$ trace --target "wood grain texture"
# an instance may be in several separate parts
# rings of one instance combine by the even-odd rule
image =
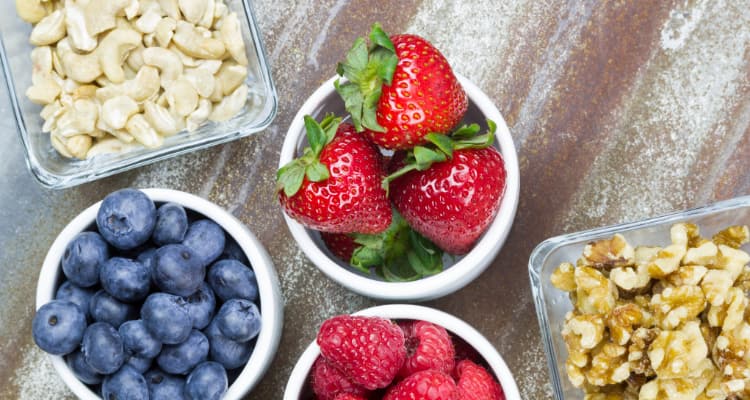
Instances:
[[[552,398],[528,281],[527,264],[532,247],[549,236],[613,223],[637,219],[750,193],[750,8],[746,1],[718,0],[714,1],[478,0],[465,1],[261,0],[253,3],[264,37],[279,94],[279,113],[273,125],[263,134],[66,191],[50,192],[37,187],[23,167],[20,145],[4,139],[0,159],[7,160],[0,181],[3,255],[4,279],[0,281],[0,398],[38,399],[66,397],[49,365],[31,343],[32,294],[46,249],[65,224],[81,210],[113,190],[127,186],[176,188],[204,196],[229,209],[255,232],[271,254],[279,272],[286,303],[285,331],[275,363],[249,399],[280,399],[291,368],[325,318],[376,304],[334,285],[313,267],[297,248],[285,226],[275,198],[273,180],[284,135],[299,106],[333,71],[356,36],[366,35],[372,22],[381,21],[389,32],[415,32],[435,42],[458,71],[471,79],[495,101],[509,124],[519,152],[522,186],[518,214],[507,244],[489,269],[468,288],[427,304],[455,314],[474,326],[496,345],[517,378],[524,400]],[[3,95],[1,111],[7,125],[10,113]]]

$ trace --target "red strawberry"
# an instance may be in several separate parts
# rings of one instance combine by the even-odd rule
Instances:
[[[484,137],[468,137],[475,135],[480,127],[475,125],[460,129],[451,137],[431,134],[427,137],[437,145],[435,149],[419,147],[407,154],[401,153],[392,160],[391,170],[402,168],[387,178],[390,183],[390,198],[394,205],[411,227],[448,253],[461,255],[467,253],[492,222],[499,209],[505,188],[506,173],[503,160],[499,151],[489,145],[494,139],[495,124],[488,120],[490,132]]]
[[[310,144],[302,156],[281,168],[277,175],[280,202],[288,215],[309,228],[327,232],[344,233],[356,232],[365,233],[378,233],[388,228],[392,218],[392,210],[381,184],[384,174],[381,156],[377,148],[360,135],[348,124],[339,124],[340,120],[330,116],[325,118],[320,125],[312,117],[306,116],[305,123]]]
[[[349,262],[354,252],[360,245],[355,242],[355,238],[349,234],[334,233],[326,232],[321,232],[321,238],[328,249],[337,257],[343,261]]]
[[[454,359],[455,353],[450,336],[444,328],[425,321],[410,321],[399,324],[403,331],[406,339],[407,359],[400,371],[398,375],[401,379],[407,377],[417,372],[425,370],[434,370],[450,374],[453,370],[455,363]]]
[[[407,149],[426,142],[424,138],[428,133],[447,134],[461,121],[468,107],[468,99],[445,57],[428,41],[418,36],[407,34],[388,37],[377,23],[370,34],[371,47],[368,49],[363,38],[357,40],[343,62],[338,67],[338,74],[345,77],[350,81],[342,84],[336,82],[336,88],[344,100],[358,132],[366,128],[365,132],[376,144],[389,149]]]
[[[320,347],[322,355],[334,366],[355,383],[369,390],[386,387],[391,383],[402,366],[406,357],[403,332],[397,325],[384,318],[341,315],[326,320],[322,325],[317,337],[317,342]]]
[[[312,370],[312,383],[313,391],[319,400],[333,400],[341,398],[341,395],[346,394],[360,396],[364,397],[367,393],[365,389],[355,384],[342,373],[323,358],[319,357],[314,364]]]
[[[462,400],[505,400],[504,394],[500,385],[490,373],[480,366],[468,360],[463,360],[458,363],[455,370],[455,374],[458,380],[457,381],[458,392]]]
[[[460,400],[455,382],[450,376],[440,371],[427,370],[418,372],[408,377],[389,389],[382,400]]]

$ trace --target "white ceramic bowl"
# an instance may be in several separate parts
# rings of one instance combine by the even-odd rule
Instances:
[[[240,399],[256,385],[268,369],[276,353],[281,336],[283,321],[283,303],[277,276],[269,255],[254,235],[237,219],[225,210],[209,201],[194,195],[179,191],[164,189],[142,189],[155,203],[174,202],[203,215],[219,224],[240,246],[250,261],[258,283],[262,324],[255,348],[248,362],[227,392],[224,399],[231,400]],[[58,236],[52,245],[44,261],[37,286],[36,301],[36,309],[54,299],[55,293],[63,278],[61,267],[61,260],[67,245],[74,236],[95,224],[95,218],[101,204],[101,200],[85,210],[71,221]],[[62,357],[49,355],[54,367],[62,379],[77,397],[84,400],[100,400],[101,398],[75,377]]]
[[[497,122],[496,140],[495,144],[502,154],[507,172],[505,193],[498,213],[492,224],[471,251],[457,260],[441,273],[412,282],[388,282],[362,273],[340,260],[329,252],[317,232],[308,229],[284,214],[288,226],[295,240],[310,260],[328,277],[352,291],[368,297],[390,301],[424,301],[447,295],[460,289],[478,277],[492,262],[505,242],[515,217],[519,197],[520,179],[518,161],[514,143],[504,119],[495,105],[478,87],[462,76],[457,76],[469,99],[469,108],[463,122],[484,124],[487,118]],[[295,157],[306,143],[303,117],[310,114],[317,119],[330,112],[340,116],[348,115],[340,98],[334,87],[335,77],[326,82],[309,97],[295,117],[287,133],[281,153],[279,167],[285,165]]]
[[[475,329],[462,320],[450,314],[431,308],[422,306],[405,304],[394,304],[373,307],[359,311],[354,315],[377,316],[394,320],[424,320],[442,326],[447,330],[462,339],[471,346],[484,358],[501,385],[507,400],[517,400],[521,399],[515,380],[503,359],[491,343]],[[320,355],[320,348],[314,340],[304,352],[296,364],[289,378],[284,394],[284,400],[306,400],[313,395],[309,392],[308,378],[314,362]]]

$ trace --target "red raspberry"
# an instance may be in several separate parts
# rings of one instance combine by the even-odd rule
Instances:
[[[355,384],[342,373],[323,358],[319,357],[314,364],[312,370],[312,384],[313,390],[319,400],[334,400],[339,398],[343,394],[349,394],[363,396],[368,393],[365,389]]]
[[[337,395],[334,400],[366,400],[366,397],[348,393],[344,393]]]
[[[463,400],[506,400],[501,387],[489,372],[480,366],[468,360],[463,360],[458,363],[455,370],[455,374],[458,379],[457,384],[459,396]]]
[[[435,370],[449,374],[453,371],[455,364],[454,358],[455,352],[450,336],[443,327],[424,321],[407,321],[399,324],[404,332],[406,341],[407,359],[400,371],[398,375],[401,379],[407,377],[417,372],[425,370]]]
[[[455,352],[455,357],[456,363],[462,360],[467,359],[472,361],[478,364],[483,364],[484,362],[482,356],[478,353],[474,347],[469,344],[464,340],[458,336],[452,335],[452,341],[454,346]]]
[[[331,318],[323,323],[317,337],[317,342],[320,347],[322,355],[334,366],[342,372],[355,383],[369,390],[386,387],[393,381],[406,358],[405,340],[402,330],[395,324],[384,318],[341,315]]]
[[[382,400],[459,400],[457,388],[453,379],[448,375],[439,371],[429,370],[418,372],[408,377],[389,389]]]

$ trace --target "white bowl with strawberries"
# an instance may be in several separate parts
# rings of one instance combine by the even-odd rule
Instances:
[[[284,400],[421,400],[520,400],[520,395],[514,379],[503,359],[487,339],[465,322],[451,315],[435,309],[416,305],[395,304],[369,308],[352,315],[341,315],[330,318],[321,325],[316,339],[301,356],[291,374],[284,393]]]
[[[520,183],[518,161],[512,137],[498,108],[474,83],[452,71],[445,57],[424,39],[414,35],[387,36],[377,24],[371,32],[369,49],[364,38],[357,41],[338,69],[339,74],[326,82],[309,97],[291,123],[282,149],[277,180],[278,196],[290,231],[305,254],[328,277],[360,295],[391,301],[427,301],[457,291],[479,276],[494,260],[510,231],[517,209]]]

